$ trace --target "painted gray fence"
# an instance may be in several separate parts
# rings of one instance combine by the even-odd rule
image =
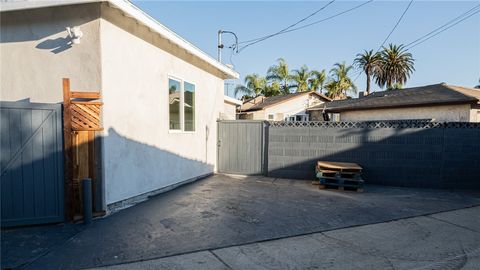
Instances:
[[[1,149],[0,156],[1,178],[1,227],[58,222],[64,221],[63,155],[62,134],[62,117],[60,104],[37,104],[17,102],[0,102],[0,133]]]
[[[314,167],[317,160],[339,161],[359,163],[364,169],[364,177],[368,183],[413,187],[444,188],[480,188],[480,124],[472,123],[432,123],[421,121],[392,121],[388,122],[343,122],[339,123],[323,122],[272,123],[269,127],[268,162],[268,175],[275,177],[314,179]]]
[[[480,123],[431,123],[427,121],[386,121],[386,122],[279,122],[265,123],[264,133],[265,139],[265,156],[248,162],[257,162],[257,167],[262,166],[264,174],[273,177],[301,179],[314,179],[315,175],[314,168],[317,160],[339,161],[359,163],[364,169],[364,177],[368,183],[398,186],[435,188],[480,188]],[[244,157],[238,155],[245,142],[238,142],[225,137],[221,142],[236,150],[223,152],[219,157],[220,164],[226,158],[230,160],[240,160]],[[230,125],[251,125],[250,123],[241,121],[231,121]],[[258,136],[249,140],[259,140],[259,133],[249,133],[249,136]],[[243,173],[240,168],[236,173]],[[266,160],[263,164],[258,161]],[[248,151],[254,151],[250,147]]]
[[[218,121],[218,136],[217,145],[218,171],[222,173],[243,174],[251,175],[252,174],[263,174],[264,160],[264,147],[265,129],[266,123],[262,121]]]

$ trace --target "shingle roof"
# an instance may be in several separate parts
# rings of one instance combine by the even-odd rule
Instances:
[[[293,93],[285,95],[273,96],[264,98],[263,100],[256,104],[241,111],[245,112],[261,110],[267,107],[275,105],[296,97],[308,94],[315,94],[317,95],[321,98],[325,100],[330,101],[331,100],[327,97],[321,94],[317,93],[313,91],[308,91],[310,92],[303,92]]]
[[[430,105],[465,104],[478,103],[480,98],[480,90],[475,89],[449,85],[442,83],[427,86],[407,88],[400,90],[391,90],[376,92],[364,97],[351,99],[337,100],[310,108],[307,110],[326,110],[332,112],[338,112],[352,110],[360,110],[381,108],[404,107],[412,107]]]

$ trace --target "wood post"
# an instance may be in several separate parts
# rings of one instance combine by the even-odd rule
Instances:
[[[70,82],[68,78],[63,78],[63,87],[64,111],[63,115],[64,123],[65,179],[65,192],[66,216],[68,220],[75,220],[83,215],[82,198],[83,191],[80,183],[83,178],[91,178],[93,190],[87,192],[96,195],[97,174],[96,169],[96,158],[95,143],[95,131],[102,130],[100,118],[102,102],[94,101],[101,98],[100,92],[74,92],[70,90]],[[95,197],[94,195],[93,201],[95,206]],[[84,99],[80,101],[74,99]]]
[[[73,219],[74,211],[73,198],[74,194],[73,187],[73,160],[72,137],[71,110],[70,95],[70,80],[67,78],[63,78],[63,118],[64,128],[63,126],[64,134],[64,152],[65,160],[64,164],[65,186],[65,215],[68,221]]]

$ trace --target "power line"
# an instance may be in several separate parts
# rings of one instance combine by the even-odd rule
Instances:
[[[275,36],[279,35],[288,31],[293,27],[304,21],[313,15],[312,14],[307,17],[294,24],[293,24],[288,27],[281,30],[273,34],[268,35],[257,39],[239,49],[241,51],[250,46],[265,40]],[[315,12],[315,14],[319,12],[327,7],[335,1],[336,0],[333,0],[328,3]]]
[[[265,39],[271,37],[275,35],[283,32],[297,25],[315,15],[330,5],[336,1],[337,0],[333,0],[331,1],[314,12],[306,17],[287,27],[273,34],[268,35],[250,40],[239,42],[239,44],[242,44],[251,42],[256,41],[261,39]]]
[[[409,9],[413,2],[413,0],[411,0],[399,18],[394,26],[378,48],[376,52],[378,52],[385,44],[396,29],[399,24],[402,20],[405,15]],[[354,80],[354,82],[361,76],[362,72],[361,70],[356,76]]]
[[[380,46],[377,50],[377,52],[382,48],[390,37],[397,27],[401,21],[413,2],[413,0],[411,0],[400,17],[397,21],[395,25],[384,40]]]
[[[371,2],[373,2],[373,0],[369,0],[359,5],[353,7],[326,18],[310,23],[305,25],[294,28],[275,34],[275,36],[278,35],[287,33],[305,28],[328,20],[344,14],[359,8]],[[260,38],[248,44],[239,49],[239,53],[240,52],[246,48],[259,42],[264,41],[262,40],[264,39]]]
[[[480,4],[479,4],[446,23],[439,27],[409,43],[404,47],[409,50],[410,49],[414,47],[419,45],[424,42],[449,29],[454,26],[463,21],[480,12]]]

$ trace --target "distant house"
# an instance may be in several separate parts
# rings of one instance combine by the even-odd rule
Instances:
[[[420,119],[430,119],[434,121],[480,122],[480,90],[478,89],[455,86],[442,83],[438,84],[408,88],[400,90],[390,90],[373,93],[367,96],[352,99],[338,100],[328,103],[315,106],[308,109],[308,113],[311,120],[323,121],[323,116],[325,113],[330,115],[330,120],[343,121],[395,120]]]
[[[316,106],[322,106],[325,102],[329,102],[331,99],[323,95],[313,91],[301,92],[278,96],[267,97],[261,96],[247,100],[238,108],[237,119],[259,120],[280,121],[308,121],[309,117],[305,110],[309,107]]]
[[[224,110],[220,117],[221,120],[235,120],[236,116],[237,108],[242,105],[242,101],[236,99],[225,95],[224,98]]]

